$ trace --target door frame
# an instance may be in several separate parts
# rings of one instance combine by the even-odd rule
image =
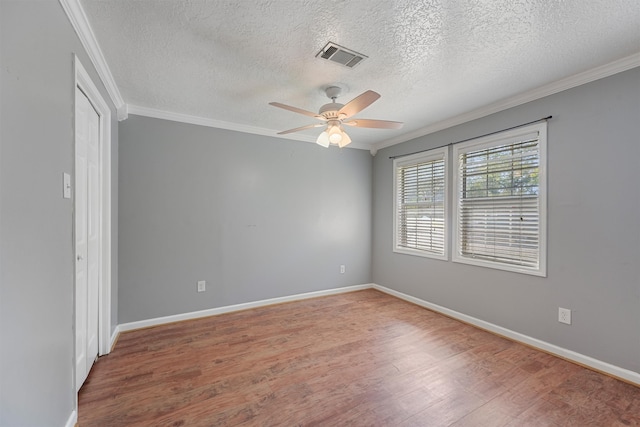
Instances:
[[[75,122],[75,91],[79,88],[87,97],[99,116],[99,186],[100,190],[99,203],[99,232],[100,246],[99,250],[98,321],[98,355],[107,355],[111,349],[111,218],[111,110],[77,56],[74,53],[73,64],[75,80],[73,91],[74,107],[74,124]],[[73,222],[75,226],[75,189],[74,187]],[[75,142],[74,143],[73,157],[74,173],[75,177]],[[73,259],[75,264],[75,236],[73,242]],[[75,333],[75,303],[74,305],[74,335]],[[75,281],[74,277],[74,301],[75,299]],[[74,364],[74,385],[75,383],[75,362]],[[74,126],[74,140],[75,141],[75,125]]]

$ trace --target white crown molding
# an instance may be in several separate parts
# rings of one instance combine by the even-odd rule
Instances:
[[[399,136],[386,140],[375,145],[375,151],[430,134],[511,108],[588,83],[640,66],[640,53],[636,53],[605,65],[573,75],[551,83],[493,103],[457,116],[447,119]]]
[[[82,7],[79,0],[59,0],[59,1],[79,38],[98,74],[108,93],[110,98],[118,112],[118,120],[122,120],[126,119],[126,106],[113,77],[108,66]]]
[[[121,121],[127,119],[128,115],[128,104],[124,104],[124,103],[119,107],[117,109],[117,113],[118,121]]]
[[[160,110],[127,104],[127,114],[137,115],[142,116],[178,122],[216,128],[246,133],[304,142],[315,143],[316,137],[305,135],[294,135],[290,134],[284,135],[277,135],[277,131],[270,129],[229,122],[208,118]],[[346,148],[369,149],[369,146],[360,145],[356,143],[352,143]]]
[[[253,134],[297,140],[307,142],[315,142],[314,137],[303,135],[293,136],[285,135],[281,136],[276,134],[274,130],[213,119],[174,112],[160,110],[133,105],[127,105],[128,114],[136,115],[178,122],[235,131]]]

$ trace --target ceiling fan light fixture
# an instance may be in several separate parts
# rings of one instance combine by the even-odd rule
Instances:
[[[342,148],[348,145],[352,142],[350,138],[346,132],[342,131],[342,136],[341,140],[338,144],[339,147]]]
[[[343,132],[338,125],[330,125],[328,130],[328,134],[329,140],[332,144],[337,145],[339,145],[343,138]]]
[[[347,146],[352,142],[350,138],[346,132],[338,125],[331,125],[317,137],[316,143],[321,146],[327,148],[331,145],[337,145],[341,148]]]
[[[318,137],[316,141],[317,144],[323,147],[328,148],[330,144],[329,136],[327,132],[328,131],[323,131]]]

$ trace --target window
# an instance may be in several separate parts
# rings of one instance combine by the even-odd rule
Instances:
[[[454,180],[455,210],[455,224],[453,261],[542,276],[546,276],[546,122],[454,145],[453,150],[455,166]]]
[[[413,155],[394,160],[394,252],[443,259],[447,260],[447,151],[447,147]]]

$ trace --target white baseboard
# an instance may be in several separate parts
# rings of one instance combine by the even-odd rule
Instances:
[[[263,300],[175,315],[120,324],[115,329],[111,338],[111,346],[115,343],[119,333],[127,331],[186,320],[194,319],[248,309],[324,296],[350,292],[372,288],[393,296],[459,320],[472,325],[574,362],[611,375],[640,386],[640,374],[552,344],[508,329],[447,308],[380,285],[371,283],[366,284],[313,292]]]
[[[546,342],[499,326],[476,318],[420,299],[373,283],[372,288],[404,300],[440,313],[513,340],[555,355],[593,369],[616,377],[634,384],[640,386],[640,374],[593,358]]]
[[[239,304],[221,307],[199,311],[168,316],[126,323],[118,325],[117,333],[138,329],[180,321],[194,319],[243,310],[294,301],[355,291],[372,288],[374,284],[364,284],[306,293]]]
[[[76,425],[77,421],[77,413],[75,409],[71,414],[65,425],[65,427],[73,427]]]
[[[121,329],[120,330],[120,325],[116,325],[111,335],[109,349],[109,351],[112,351],[114,347],[120,333]]]

